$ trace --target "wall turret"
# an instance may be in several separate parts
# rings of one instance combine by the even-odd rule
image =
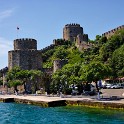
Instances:
[[[53,72],[55,72],[59,69],[61,69],[64,65],[68,63],[68,60],[66,59],[61,59],[63,60],[60,59],[56,59],[58,60],[54,60],[53,65]]]

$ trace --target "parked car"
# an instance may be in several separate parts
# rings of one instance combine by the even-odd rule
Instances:
[[[112,85],[113,84],[106,84],[105,88],[106,87],[108,89],[110,89]]]
[[[117,85],[113,85],[112,84],[111,89],[119,89],[123,88],[123,86],[116,84]]]
[[[77,95],[78,94],[78,90],[72,90],[71,96],[72,95]]]
[[[113,85],[112,84],[111,89],[118,89],[118,85]]]

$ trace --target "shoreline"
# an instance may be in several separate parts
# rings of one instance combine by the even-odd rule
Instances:
[[[11,102],[20,103],[35,105],[37,105],[43,107],[51,107],[68,106],[82,106],[98,108],[104,108],[115,109],[119,109],[124,110],[124,99],[113,100],[109,100],[103,99],[98,100],[94,98],[90,98],[82,96],[83,97],[62,97],[64,98],[58,97],[41,96],[40,95],[38,96],[25,95],[27,96],[21,95],[0,95],[0,102],[9,103]]]

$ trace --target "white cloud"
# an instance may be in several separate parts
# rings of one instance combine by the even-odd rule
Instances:
[[[13,49],[13,48],[12,44],[13,46],[12,42],[2,37],[0,37],[0,57],[4,56],[7,57],[8,53],[8,51]]]
[[[10,9],[8,10],[7,10],[0,12],[0,21],[1,21],[6,18],[10,17],[14,11],[14,9]]]

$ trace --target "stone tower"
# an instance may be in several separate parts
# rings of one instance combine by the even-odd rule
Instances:
[[[58,59],[56,60],[54,60],[53,64],[54,64],[53,68],[53,72],[55,72],[59,69],[61,69],[64,65],[68,63],[68,60],[66,59],[61,59],[63,60]]]
[[[41,70],[42,68],[42,60],[41,51],[39,50],[37,50],[37,41],[34,39],[22,38],[24,39],[18,39],[14,40],[14,50],[8,52],[8,66],[9,70],[13,68],[14,66],[18,66],[22,69],[27,70],[35,69],[37,70]]]
[[[88,34],[84,34],[83,28],[78,24],[67,24],[63,29],[63,39],[68,40],[74,42],[75,42],[76,47],[81,51],[84,49],[87,49],[92,47],[92,45],[88,43]]]
[[[81,25],[77,24],[73,23],[75,24],[69,24],[65,25],[65,27],[63,29],[63,39],[71,41],[76,41],[76,38],[78,34],[83,34],[83,28],[79,26]]]

